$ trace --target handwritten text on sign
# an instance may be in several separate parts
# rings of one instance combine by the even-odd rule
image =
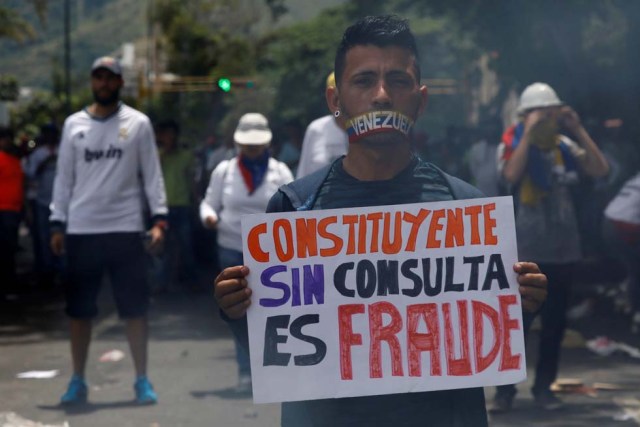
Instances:
[[[249,283],[253,293],[248,319],[254,402],[270,402],[436,390],[516,383],[526,377],[520,301],[513,265],[517,257],[512,201],[510,197],[460,201],[244,216],[242,220],[245,264],[250,268]]]

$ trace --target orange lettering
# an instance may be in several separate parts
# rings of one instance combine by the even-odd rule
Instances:
[[[377,253],[379,250],[378,246],[379,238],[379,230],[380,228],[379,223],[383,216],[381,212],[372,213],[367,215],[367,219],[372,222],[372,233],[370,251],[372,253]]]
[[[286,262],[292,259],[294,255],[293,241],[291,223],[285,219],[278,219],[274,221],[273,230],[275,247],[278,258],[281,262]],[[285,242],[285,248],[283,248],[280,231],[284,232]]]
[[[337,223],[337,216],[329,216],[331,217],[326,217],[320,220],[318,224],[318,233],[322,238],[330,240],[333,242],[333,246],[328,248],[324,248],[320,249],[320,255],[323,257],[329,257],[338,255],[343,246],[343,241],[336,235],[328,231],[327,228],[330,224],[334,224]]]
[[[496,225],[496,220],[490,216],[491,212],[494,211],[496,206],[495,203],[483,205],[484,221],[484,234],[485,232],[484,241],[484,245],[497,245],[497,238],[493,232]]]
[[[394,226],[393,241],[390,241],[391,230],[390,220],[391,222],[391,214],[388,212],[384,214],[383,233],[382,251],[386,254],[395,254],[401,251],[402,243],[402,232],[401,228],[402,212],[396,212]]]
[[[417,236],[420,226],[431,212],[430,210],[421,208],[417,216],[415,216],[407,212],[404,212],[403,220],[407,222],[411,223],[411,228],[406,247],[405,246],[405,251],[415,251],[416,245]]]
[[[427,244],[426,248],[440,248],[441,242],[436,236],[436,232],[443,229],[443,225],[438,222],[445,216],[445,212],[443,209],[434,211],[431,220],[428,235]]]
[[[366,244],[367,230],[366,215],[359,215],[358,236],[358,254],[362,254],[366,253]]]
[[[451,209],[447,209],[447,224],[445,240],[445,247],[449,248],[456,246],[464,246],[464,227],[462,209],[460,208],[455,208],[455,210]]]
[[[317,220],[314,218],[305,219],[299,217],[296,221],[297,258],[304,258],[308,256],[316,256],[318,252],[317,244],[316,225]]]
[[[343,215],[343,223],[349,226],[348,242],[346,254],[350,255],[355,253],[356,248],[355,247],[355,226],[358,221],[358,215]]]
[[[482,207],[478,205],[468,206],[465,209],[465,215],[471,216],[471,244],[476,245],[482,244],[481,243],[479,232],[479,222],[478,217],[482,210]]]
[[[248,248],[250,253],[254,260],[258,262],[264,263],[269,262],[269,253],[262,251],[259,240],[259,235],[267,233],[267,228],[266,223],[262,223],[257,225],[251,229],[248,235]]]

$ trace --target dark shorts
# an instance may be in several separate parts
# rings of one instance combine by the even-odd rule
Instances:
[[[66,291],[67,313],[71,318],[87,319],[95,317],[98,311],[97,300],[104,273],[108,274],[118,312],[121,318],[131,318],[142,317],[147,313],[149,302],[149,290],[147,282],[147,258],[140,233],[119,233],[66,235],[66,248],[68,263],[68,285]]]

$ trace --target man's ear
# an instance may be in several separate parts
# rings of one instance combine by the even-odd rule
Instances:
[[[327,105],[329,109],[336,119],[336,120],[341,127],[345,129],[345,124],[346,116],[342,110],[337,87],[330,86],[326,88],[325,94]],[[341,113],[336,115],[336,112],[340,112]]]
[[[418,110],[418,116],[420,116],[424,111],[427,105],[428,101],[428,89],[426,85],[422,85],[419,89],[420,93],[420,104]]]
[[[340,104],[338,94],[338,90],[335,86],[330,86],[326,88],[325,94],[327,105],[332,114],[336,112],[334,111],[340,110]]]

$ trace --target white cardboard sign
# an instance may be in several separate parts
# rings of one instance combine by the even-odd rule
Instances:
[[[243,216],[242,221],[244,261],[250,269],[248,280],[253,292],[248,321],[254,401],[258,403],[277,402],[476,387],[516,383],[527,378],[520,299],[513,265],[518,260],[512,197],[500,197],[457,201]]]

